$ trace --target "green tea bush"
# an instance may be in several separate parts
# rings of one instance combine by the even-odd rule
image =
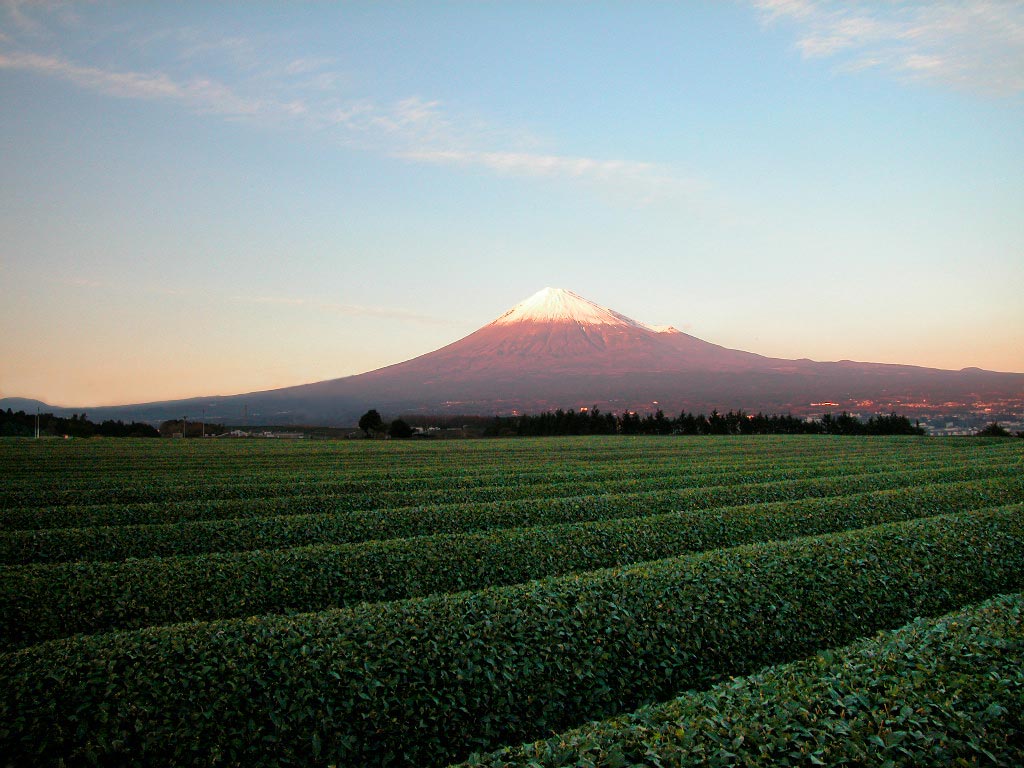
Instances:
[[[468,533],[495,529],[663,514],[672,511],[826,497],[939,482],[1020,475],[1019,469],[1007,465],[977,466],[846,475],[710,487],[695,487],[633,493],[615,493],[436,506],[425,505],[354,512],[248,518],[154,526],[104,526],[0,533],[0,564],[52,563],[79,560],[111,560],[292,547],[325,543],[336,544],[447,533]]]
[[[499,477],[492,474],[449,477],[442,471],[436,476],[398,480],[381,477],[372,482],[327,480],[266,483],[258,476],[239,486],[238,480],[209,482],[199,485],[145,486],[138,491],[150,499],[81,504],[71,500],[57,506],[0,506],[0,530],[11,531],[170,523],[318,513],[338,513],[426,505],[445,505],[539,499],[688,488],[753,484],[784,480],[796,480],[835,475],[835,467],[819,459],[781,466],[761,465],[749,468],[727,463],[684,469],[677,464],[666,467],[640,462],[615,467],[603,472],[575,472],[549,467],[542,472]],[[890,472],[892,467],[876,462],[845,462],[842,475]],[[140,484],[137,477],[118,486],[96,490],[100,493],[131,496],[124,488]],[[914,469],[950,469],[948,462],[934,461],[914,465]],[[971,468],[1005,466],[1004,461],[972,463]]]
[[[1024,594],[1005,595],[934,619],[920,619],[900,629],[832,651],[824,651],[807,660],[772,667],[751,676],[723,682],[706,691],[689,692],[674,700],[532,743],[468,759],[465,768],[557,768],[573,766],[737,766],[760,767],[820,765],[941,766],[966,765],[1024,766]]]
[[[384,601],[507,584],[773,539],[783,539],[1024,501],[1024,476],[914,487],[847,496],[676,513],[624,519],[350,544],[172,558],[134,559],[119,563],[85,562],[0,569],[0,643],[7,649],[81,632],[96,632],[199,619],[206,620],[259,614],[309,612],[366,601]]]
[[[30,647],[0,657],[0,757],[6,765],[73,763],[304,765],[437,765],[669,697],[682,691],[848,642],[860,635],[1019,588],[1024,580],[1024,513],[1016,505],[995,510],[931,518],[830,535],[762,544],[483,591],[373,604],[303,616],[254,618],[70,638]]]
[[[169,499],[223,503],[230,509],[233,502],[272,500],[279,504],[302,503],[306,498],[352,496],[356,500],[426,494],[442,500],[454,493],[512,488],[628,480],[634,483],[684,481],[704,475],[720,477],[719,485],[733,477],[767,472],[780,477],[819,473],[822,469],[820,457],[812,455],[777,456],[773,463],[762,457],[746,457],[738,452],[710,456],[695,464],[680,462],[678,455],[625,458],[620,455],[588,467],[580,467],[559,451],[554,463],[547,452],[535,446],[514,465],[486,463],[454,466],[447,455],[437,451],[417,467],[368,466],[361,469],[347,465],[344,472],[294,459],[280,466],[268,466],[262,462],[219,464],[215,455],[207,466],[172,466],[159,471],[121,471],[111,466],[101,474],[61,471],[62,478],[33,476],[21,489],[16,479],[0,490],[0,508],[21,508],[22,523],[17,516],[0,515],[0,523],[7,527],[38,524],[28,509],[59,516],[90,513],[90,507],[112,505],[127,507],[154,505],[158,508]],[[889,456],[848,447],[843,453],[844,470],[850,472],[890,469]],[[948,462],[948,458],[925,456],[913,466],[925,466]]]
[[[566,479],[599,479],[611,475],[622,477],[651,473],[696,470],[728,471],[809,464],[828,456],[832,469],[844,471],[857,462],[906,468],[928,462],[964,463],[1011,455],[1006,446],[887,438],[857,440],[790,437],[735,440],[600,437],[502,441],[430,441],[413,444],[357,441],[304,442],[256,441],[153,441],[147,446],[136,440],[101,441],[0,441],[0,466],[4,467],[4,483],[0,490],[0,509],[91,504],[165,503],[168,499],[257,499],[278,496],[302,496],[330,489],[329,493],[373,493],[387,489],[406,491],[469,485],[521,485],[549,474]]]

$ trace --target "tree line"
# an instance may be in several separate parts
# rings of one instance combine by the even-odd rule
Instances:
[[[96,436],[113,437],[160,437],[159,431],[149,424],[136,422],[126,424],[122,421],[106,420],[98,424],[89,420],[84,412],[70,417],[58,417],[51,413],[38,414],[40,435],[49,436],[88,437]],[[9,408],[5,411],[0,409],[0,436],[19,436],[30,437],[35,435],[37,414],[28,414],[23,411],[14,412]]]
[[[815,421],[787,415],[748,414],[741,410],[720,414],[716,409],[709,415],[682,412],[678,417],[669,417],[661,410],[641,416],[635,412],[603,413],[596,407],[585,411],[559,410],[533,415],[494,417],[484,429],[484,436],[529,436],[615,434],[636,435],[744,435],[769,434],[887,435],[925,435],[925,429],[906,417],[895,414],[871,416],[866,422],[844,411],[838,417],[828,413]]]
[[[406,420],[399,418],[389,423],[385,423],[379,412],[375,409],[371,409],[361,416],[358,423],[359,428],[364,432],[364,436],[369,438],[376,434],[381,435],[385,433],[392,439],[405,439],[413,437],[414,431]]]

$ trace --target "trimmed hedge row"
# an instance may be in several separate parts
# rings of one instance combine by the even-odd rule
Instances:
[[[776,468],[781,462],[787,467],[820,468],[821,458],[813,455],[777,456],[770,462],[763,456],[712,455],[693,466],[683,453],[662,457],[644,455],[580,468],[560,453],[557,470],[552,469],[549,453],[536,452],[522,457],[513,474],[508,471],[514,456],[501,457],[501,464],[452,469],[451,458],[442,454],[433,456],[433,461],[411,473],[402,468],[385,466],[374,471],[356,475],[346,466],[313,470],[300,463],[287,471],[245,467],[226,477],[217,467],[180,467],[169,472],[147,473],[144,467],[127,473],[108,472],[98,475],[92,472],[78,476],[63,467],[59,481],[35,475],[35,484],[20,489],[15,483],[0,490],[0,507],[44,508],[120,504],[159,503],[168,498],[193,501],[208,500],[249,500],[278,497],[395,493],[419,493],[425,490],[444,490],[541,483],[591,481],[635,476],[640,471],[646,476],[685,474],[730,474],[738,470],[755,471]],[[841,455],[845,466],[892,469],[891,456],[886,452],[876,455],[845,450]],[[914,464],[949,464],[949,457],[925,455]]]
[[[1019,475],[1018,470],[1004,465],[961,467],[811,478],[752,484],[673,489],[632,493],[525,499],[499,502],[403,507],[351,512],[274,516],[147,526],[109,526],[0,533],[0,563],[9,565],[187,555],[345,543],[449,533],[477,532],[499,528],[524,527],[668,513],[673,511],[834,496],[922,484]]]
[[[773,539],[785,539],[1024,501],[1024,476],[991,480],[921,486],[865,494],[544,527],[505,529],[477,534],[455,534],[341,545],[171,558],[32,566],[0,570],[0,647],[8,649],[83,632],[97,632],[195,620],[209,620],[261,614],[309,612],[367,601],[384,601],[516,583],[543,577],[621,565]]]
[[[892,458],[901,462],[935,459],[960,462],[992,455],[1008,446],[975,441],[923,441],[917,438],[850,438],[821,436],[766,436],[738,439],[592,436],[488,441],[388,442],[313,442],[284,444],[277,441],[153,441],[146,445],[137,440],[65,442],[8,440],[0,442],[0,463],[5,467],[7,483],[0,491],[0,506],[38,505],[52,492],[54,502],[68,502],[65,492],[85,488],[127,488],[136,493],[156,483],[162,491],[198,480],[237,482],[241,476],[287,483],[293,476],[328,478],[342,472],[346,479],[375,482],[413,480],[443,475],[456,482],[464,475],[544,470],[556,459],[562,467],[588,472],[640,461],[645,465],[698,463],[702,464],[763,462],[767,456],[788,464],[826,454],[838,460]]]
[[[96,441],[0,441],[0,465],[5,467],[5,484],[0,490],[0,508],[148,502],[162,503],[168,499],[206,500],[221,493],[233,497],[275,496],[316,493],[315,489],[364,483],[373,491],[392,485],[399,490],[417,482],[444,478],[456,485],[484,474],[509,477],[511,484],[520,484],[519,474],[557,469],[582,474],[611,470],[624,474],[647,471],[647,467],[700,467],[720,465],[781,466],[821,460],[844,472],[846,463],[875,463],[897,469],[935,461],[962,465],[995,459],[1022,462],[1022,447],[1010,440],[939,441],[916,438],[851,438],[820,436],[749,437],[745,438],[629,437],[550,438],[492,441],[472,441],[348,443],[344,442],[294,444],[286,447],[275,441],[154,441],[146,447],[139,440]]]
[[[1024,513],[1016,505],[1002,509],[925,519],[838,534],[750,546],[483,591],[376,604],[295,617],[265,617],[89,636],[49,642],[0,657],[0,759],[7,765],[56,762],[283,765],[436,765],[649,703],[681,691],[849,641],[862,634],[1019,588],[1024,580]]]
[[[427,504],[483,503],[519,499],[564,497],[591,494],[635,492],[686,487],[721,486],[818,477],[836,473],[836,468],[818,461],[798,465],[712,468],[705,466],[684,471],[677,465],[653,472],[647,467],[623,468],[596,478],[586,473],[548,472],[549,477],[509,475],[503,481],[481,486],[462,477],[396,490],[385,483],[360,490],[344,490],[346,482],[292,483],[288,486],[249,484],[248,491],[264,490],[259,496],[221,498],[221,487],[209,488],[208,495],[197,498],[194,486],[184,496],[170,489],[161,501],[75,505],[14,507],[0,511],[0,530],[9,531],[77,527],[155,524],[293,514],[336,513]],[[894,471],[891,466],[872,462],[843,464],[843,474],[862,474]],[[913,466],[912,470],[950,468],[949,461],[932,461]],[[970,467],[1006,467],[1005,461],[973,462]]]
[[[1024,766],[1024,594],[1005,595],[934,619],[920,619],[904,627],[807,660],[773,667],[748,677],[721,683],[706,692],[690,692],[675,700],[533,743],[469,759],[465,768],[556,768],[572,766],[750,766],[843,765],[938,766],[986,764],[1008,766]]]

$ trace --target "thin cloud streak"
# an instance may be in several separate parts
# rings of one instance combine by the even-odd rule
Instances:
[[[306,57],[294,59],[284,67],[284,72],[289,75],[302,75],[314,73],[320,73],[323,69],[328,68],[334,64],[334,60],[326,57]]]
[[[838,60],[840,69],[850,71],[876,69],[889,72],[902,79],[929,83],[987,95],[1010,96],[1024,92],[1024,3],[995,0],[971,0],[959,3],[921,2],[888,4],[838,3],[831,0],[755,0],[754,4],[762,13],[766,23],[791,22],[798,30],[797,48],[805,58],[830,58]]]
[[[26,9],[30,9],[39,4],[22,0],[4,0],[0,4],[11,23],[23,32],[34,34],[42,31],[42,25],[33,19],[30,14],[26,13]],[[9,39],[5,34],[2,39]]]
[[[0,53],[0,68],[22,70],[52,76],[110,96],[151,100],[169,100],[185,103],[202,111],[223,115],[254,115],[265,109],[261,102],[242,97],[222,83],[206,78],[195,78],[185,82],[177,82],[164,73],[148,73],[128,71],[116,71],[78,65],[62,58],[31,53]]]
[[[609,161],[590,158],[513,152],[494,152],[451,150],[409,150],[395,155],[429,163],[467,165],[479,165],[499,172],[533,176],[584,177],[610,178],[621,175],[640,176],[654,172],[654,164],[623,161]]]
[[[698,185],[656,164],[631,160],[586,157],[525,149],[538,143],[535,137],[447,112],[441,102],[414,95],[388,103],[370,99],[338,100],[336,83],[345,78],[329,68],[335,63],[329,58],[293,58],[279,65],[263,62],[255,72],[247,62],[261,60],[255,47],[241,37],[202,42],[186,30],[178,37],[172,32],[150,34],[181,43],[180,57],[189,60],[211,52],[222,52],[243,76],[236,86],[208,76],[177,77],[165,71],[151,72],[113,69],[79,63],[60,55],[22,50],[0,51],[0,69],[19,70],[63,80],[79,87],[117,98],[173,102],[199,113],[260,122],[278,129],[314,131],[354,150],[396,158],[412,163],[478,168],[500,175],[547,179],[582,180],[628,188],[631,201],[643,205],[655,199],[692,193]]]
[[[666,198],[695,195],[702,187],[698,182],[671,175],[654,163],[599,159],[577,156],[567,156],[527,152],[476,151],[456,149],[413,149],[392,153],[397,157],[430,164],[482,168],[500,175],[586,181],[608,185],[625,194],[634,205],[644,206]]]

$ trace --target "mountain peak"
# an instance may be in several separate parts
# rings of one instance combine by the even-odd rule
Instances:
[[[648,329],[645,325],[586,299],[571,291],[559,288],[546,287],[516,305],[491,323],[491,325],[506,325],[531,322],[547,323],[558,322],[570,322],[582,325],[606,325]]]

